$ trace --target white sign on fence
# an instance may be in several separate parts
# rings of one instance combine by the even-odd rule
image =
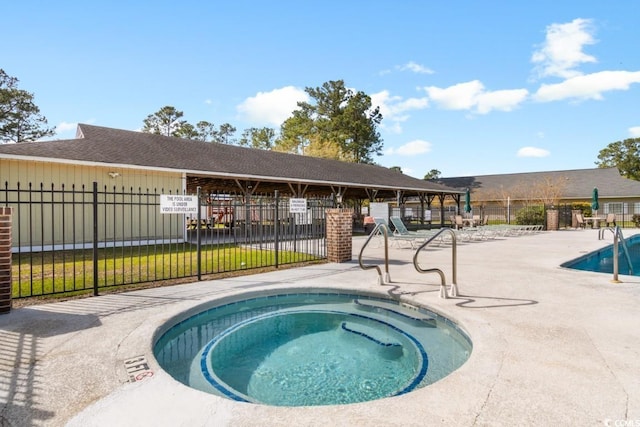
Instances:
[[[307,199],[305,198],[291,198],[289,201],[289,212],[292,213],[307,213]]]
[[[378,219],[382,219],[388,222],[389,218],[389,203],[382,203],[370,202],[370,216]]]
[[[166,195],[162,194],[160,197],[160,212],[163,214],[197,214],[198,208],[198,200],[196,195]]]

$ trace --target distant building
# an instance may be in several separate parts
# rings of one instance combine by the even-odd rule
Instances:
[[[590,203],[594,186],[598,188],[600,209],[599,214],[614,213],[618,215],[640,214],[640,182],[622,177],[617,168],[594,168],[590,169],[504,174],[443,178],[432,181],[444,185],[464,191],[468,188],[471,192],[472,206],[504,206],[508,203],[514,207],[530,204],[569,204]]]

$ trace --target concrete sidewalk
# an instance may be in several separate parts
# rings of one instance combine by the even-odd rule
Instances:
[[[539,425],[605,425],[622,419],[640,424],[640,277],[620,276],[623,283],[613,284],[611,275],[562,269],[559,264],[611,243],[612,239],[598,240],[598,230],[548,232],[458,244],[458,298],[438,299],[439,275],[419,275],[411,263],[413,250],[390,248],[390,284],[378,285],[376,270],[361,270],[355,259],[365,238],[354,238],[354,261],[341,264],[326,264],[255,275],[129,292],[15,309],[0,318],[0,426],[310,426]],[[410,299],[437,310],[459,324],[473,340],[473,351],[467,363],[443,380],[403,396],[352,405],[299,408],[274,407],[234,402],[191,389],[170,378],[156,363],[152,352],[153,336],[163,323],[185,310],[193,310],[213,299],[267,289],[303,289],[311,287],[364,290]],[[419,258],[425,267],[440,267],[451,281],[451,248],[437,247],[426,249]],[[139,381],[130,382],[131,367],[124,362],[143,356],[149,367]],[[368,262],[380,262],[384,250],[368,247],[364,255]]]

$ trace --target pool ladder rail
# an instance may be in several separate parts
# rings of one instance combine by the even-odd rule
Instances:
[[[358,259],[359,265],[363,270],[373,269],[375,268],[378,274],[378,285],[380,285],[391,282],[389,271],[388,241],[389,232],[388,226],[382,223],[378,223],[373,230],[372,230],[360,251]],[[385,273],[383,278],[382,269],[377,265],[368,265],[364,264],[362,258],[364,250],[373,238],[380,234],[382,234],[384,238],[384,259]]]
[[[420,273],[435,273],[439,274],[441,281],[439,297],[444,299],[458,296],[457,277],[457,251],[456,234],[451,228],[442,228],[436,233],[420,245],[416,250],[413,257],[413,264],[415,269]],[[370,269],[376,269],[378,274],[378,284],[381,285],[387,283],[391,283],[389,271],[388,239],[389,233],[389,229],[387,225],[383,223],[379,223],[372,231],[363,245],[359,254],[358,261],[361,268],[365,270]],[[450,233],[452,240],[452,283],[448,294],[446,287],[446,280],[444,272],[438,268],[430,268],[426,269],[421,267],[418,260],[419,252],[442,234],[447,232]],[[370,264],[371,265],[364,264],[362,259],[364,251],[372,239],[382,233],[384,241],[384,262],[385,272],[383,277],[382,269],[378,265]]]
[[[413,258],[413,263],[416,270],[421,273],[435,273],[439,274],[441,279],[440,294],[440,298],[457,297],[458,295],[457,278],[457,248],[456,235],[455,231],[450,228],[442,228],[418,247],[415,252]],[[442,234],[447,232],[451,234],[452,262],[452,282],[449,290],[449,294],[447,294],[446,285],[446,281],[444,273],[440,268],[434,268],[424,269],[419,265],[418,258],[420,251],[423,249]]]
[[[599,240],[604,239],[604,235],[607,230],[611,231],[614,237],[613,250],[613,277],[612,282],[617,283],[621,283],[618,277],[619,275],[619,245],[621,244],[626,259],[629,267],[629,272],[632,276],[634,274],[633,267],[626,242],[619,226],[604,228],[599,231]]]

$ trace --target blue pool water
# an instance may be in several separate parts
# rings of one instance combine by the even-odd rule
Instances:
[[[588,271],[613,274],[613,244],[609,246],[564,263],[560,266],[586,271]],[[618,262],[618,270],[619,274],[640,276],[640,233],[636,235],[625,237],[625,241],[632,267],[633,273],[631,273],[628,261],[621,244],[619,245]]]
[[[238,301],[209,309],[173,325],[155,342],[154,355],[162,367],[177,380],[194,388],[234,400],[280,406],[304,406],[354,403],[403,394],[437,381],[462,365],[470,356],[471,344],[467,336],[449,320],[423,308],[400,304],[396,301],[351,294],[325,293],[296,293],[266,296]]]

